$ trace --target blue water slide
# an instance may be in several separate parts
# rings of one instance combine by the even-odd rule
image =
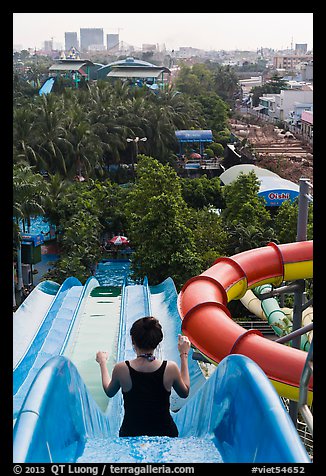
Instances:
[[[156,444],[157,454],[151,453],[152,462],[161,462],[162,450],[163,445],[165,458],[163,462],[175,462],[172,456],[182,440],[185,446],[205,441],[210,442],[210,452],[215,451],[220,462],[231,463],[241,462],[252,463],[309,463],[310,461],[293,424],[274,389],[261,369],[248,357],[240,355],[230,355],[221,362],[216,371],[197,393],[174,417],[179,429],[181,438],[153,437],[111,438],[110,420],[101,412],[82,381],[75,366],[66,357],[58,356],[51,359],[41,369],[28,394],[14,428],[14,445],[13,459],[15,463],[24,462],[34,463],[55,462],[79,462],[88,440],[97,442],[97,462],[116,462],[116,451],[119,446],[125,450],[132,448],[134,455],[140,454],[142,448]],[[120,462],[130,461],[126,453],[121,455]]]
[[[51,77],[47,79],[42,86],[39,91],[39,95],[41,96],[44,94],[48,94],[51,92],[56,78],[52,77]]]
[[[79,280],[71,276],[65,280],[58,291],[40,326],[37,334],[15,368],[13,375],[13,416],[16,418],[31,384],[41,368],[48,359],[59,354],[69,327],[72,318],[83,288]]]
[[[39,283],[25,299],[13,315],[13,368],[14,370],[26,352],[31,343],[37,334],[38,330],[60,287],[58,283],[48,280]]]
[[[87,280],[80,293],[79,298],[71,318],[69,324],[65,337],[60,349],[59,354],[63,355],[70,337],[73,331],[76,321],[78,315],[82,305],[85,299],[95,287],[99,286],[98,280],[92,276],[87,279]]]
[[[13,430],[14,444],[14,461],[37,462],[74,462],[82,451],[85,444],[86,437],[94,437],[100,435],[106,439],[109,434],[109,425],[108,420],[98,407],[85,386],[76,368],[69,359],[62,356],[57,356],[48,360],[39,372],[37,377],[29,391]]]
[[[310,461],[293,424],[273,387],[261,369],[247,357],[240,355],[230,355],[221,362],[211,377],[205,381],[173,416],[180,431],[180,438],[153,437],[117,438],[117,423],[122,415],[122,400],[120,391],[113,399],[108,412],[103,413],[91,396],[72,362],[62,356],[52,358],[42,367],[30,388],[14,428],[14,462],[108,462],[145,462],[205,461],[224,462],[260,462],[297,463]],[[124,286],[120,313],[122,318],[118,343],[126,343],[118,354],[120,360],[133,357],[129,332],[131,322],[144,315],[145,309],[153,311],[157,305],[156,298],[163,304],[171,290],[171,283],[162,283],[161,287],[149,288],[146,282],[142,285]],[[188,453],[189,460],[185,460],[186,448],[193,450],[202,458],[194,461]],[[174,312],[166,311],[170,318]]]
[[[257,364],[248,357],[238,354],[231,354],[223,359],[213,374],[194,396],[178,413],[173,416],[182,437],[211,437],[219,451],[224,462],[241,463],[245,462],[260,463],[304,463],[311,462],[296,430],[276,391],[265,374]]]

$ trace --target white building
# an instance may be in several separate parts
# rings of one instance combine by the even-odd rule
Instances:
[[[259,98],[259,107],[254,109],[261,111],[260,112],[276,119],[284,121],[290,118],[289,113],[295,109],[295,104],[307,104],[312,106],[313,102],[313,90],[312,86],[301,89],[297,89],[281,90],[280,94],[265,94]]]

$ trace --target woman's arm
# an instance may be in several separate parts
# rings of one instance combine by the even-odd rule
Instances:
[[[98,351],[96,355],[96,360],[99,364],[101,373],[102,383],[103,388],[108,397],[113,397],[117,393],[120,388],[120,382],[118,376],[119,372],[118,369],[119,363],[113,368],[112,377],[111,379],[107,367],[108,352]]]
[[[178,337],[178,348],[180,356],[181,366],[181,376],[184,383],[188,388],[188,392],[189,394],[190,384],[190,380],[188,366],[188,356],[190,349],[191,344],[188,338],[179,334]]]
[[[175,363],[174,369],[175,377],[174,375],[173,387],[177,393],[180,397],[185,398],[189,395],[190,385],[190,380],[188,366],[188,356],[190,348],[190,342],[188,338],[179,334],[178,337],[178,348],[180,356],[180,371]]]

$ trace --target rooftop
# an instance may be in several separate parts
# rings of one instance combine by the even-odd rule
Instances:
[[[210,130],[176,130],[175,133],[176,137],[179,142],[212,142],[213,140],[212,131]]]

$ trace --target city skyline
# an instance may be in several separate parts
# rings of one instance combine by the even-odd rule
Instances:
[[[80,28],[103,28],[104,35],[119,33],[120,41],[139,48],[145,43],[149,43],[162,45],[171,50],[186,46],[206,50],[256,50],[261,47],[278,50],[290,48],[297,43],[308,43],[308,50],[313,50],[313,13],[74,13],[13,13],[13,45],[21,45],[24,49],[31,48],[41,49],[45,41],[53,39],[54,43],[60,43],[64,47],[64,32],[77,32],[79,40]]]

